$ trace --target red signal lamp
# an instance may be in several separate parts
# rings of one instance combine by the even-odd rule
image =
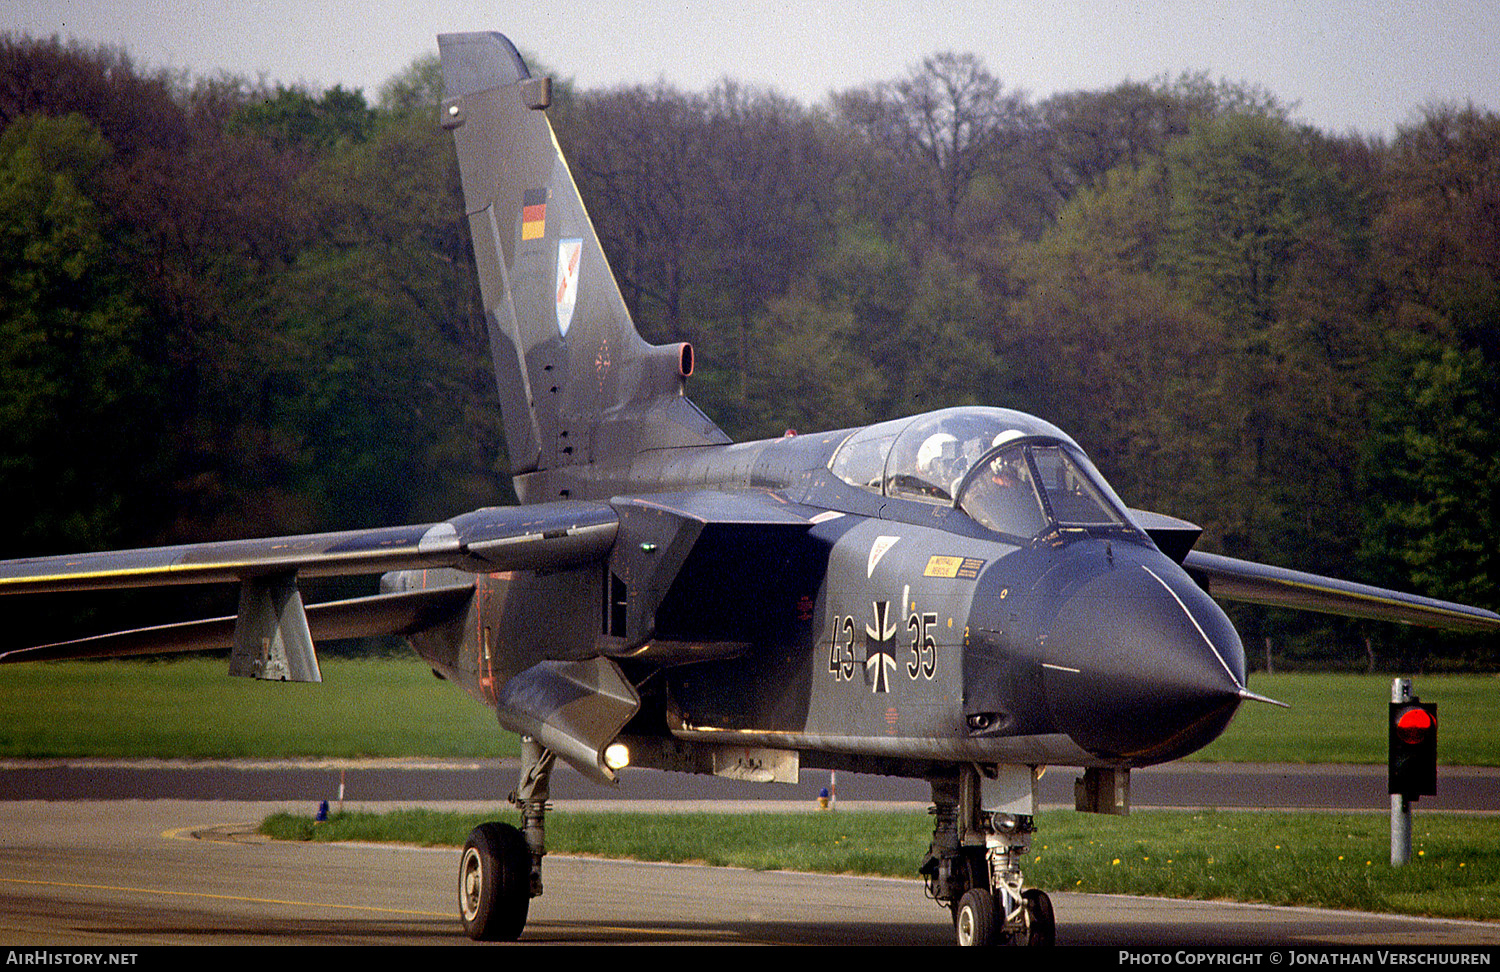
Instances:
[[[1419,707],[1407,708],[1397,717],[1395,728],[1398,737],[1401,742],[1414,745],[1420,743],[1435,726],[1435,719],[1426,709]]]
[[[1411,799],[1436,793],[1436,705],[1413,698],[1408,701],[1390,703],[1388,775],[1389,792]]]

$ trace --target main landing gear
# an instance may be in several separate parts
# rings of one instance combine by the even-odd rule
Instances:
[[[1030,847],[1035,804],[1033,771],[1028,767],[981,767],[962,765],[954,776],[931,779],[935,819],[932,845],[919,871],[926,880],[928,895],[952,912],[959,945],[1003,944],[1049,946],[1055,943],[1055,921],[1050,898],[1041,890],[1025,888],[1020,865]]]
[[[522,770],[517,790],[510,795],[510,801],[522,811],[522,829],[504,823],[488,822],[476,827],[469,835],[461,859],[459,873],[459,906],[465,932],[472,939],[484,941],[513,941],[519,938],[527,919],[530,899],[542,893],[541,862],[545,852],[544,825],[553,755],[529,737],[522,737]]]
[[[1034,830],[1035,780],[1032,768],[1021,766],[979,766],[964,764],[947,776],[932,779],[934,830],[930,849],[920,868],[930,897],[951,911],[959,945],[1006,944],[1048,946],[1055,944],[1055,922],[1050,898],[1041,890],[1025,887],[1021,869]],[[460,861],[459,903],[465,931],[473,940],[516,941],[525,927],[531,898],[542,894],[541,862],[545,853],[544,824],[554,755],[529,737],[523,737],[520,782],[509,800],[521,810],[522,828],[490,821],[471,831]]]

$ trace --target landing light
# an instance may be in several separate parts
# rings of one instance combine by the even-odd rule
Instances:
[[[605,764],[612,770],[618,770],[630,765],[630,754],[627,746],[622,743],[616,742],[607,747],[604,754]]]

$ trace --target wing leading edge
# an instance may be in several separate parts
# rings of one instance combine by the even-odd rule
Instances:
[[[1397,622],[1457,631],[1480,632],[1500,632],[1500,615],[1487,610],[1293,570],[1195,551],[1186,554],[1182,565],[1215,597],[1285,608]]]
[[[612,545],[618,518],[607,503],[572,501],[516,507],[489,507],[433,524],[56,556],[0,562],[0,595],[213,583],[240,582],[250,578],[293,572],[304,578],[377,573],[392,570],[449,567],[477,572],[570,566],[596,559]]]

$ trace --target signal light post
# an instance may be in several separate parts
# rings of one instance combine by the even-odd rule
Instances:
[[[1411,680],[1398,678],[1393,680],[1388,723],[1388,788],[1391,798],[1391,862],[1394,867],[1409,862],[1411,838],[1411,803],[1423,795],[1436,795],[1436,746],[1437,724],[1435,703],[1424,703],[1411,694]]]

